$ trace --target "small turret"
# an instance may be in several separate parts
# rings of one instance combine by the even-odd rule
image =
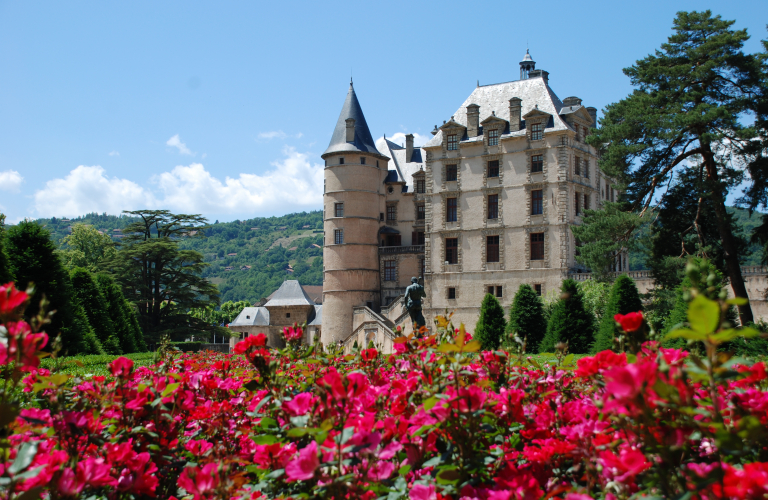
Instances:
[[[523,59],[520,63],[520,80],[528,79],[530,71],[535,70],[535,61],[533,61],[529,53],[528,48],[525,55]]]

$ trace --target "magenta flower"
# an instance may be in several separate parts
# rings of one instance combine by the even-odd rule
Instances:
[[[208,463],[201,470],[200,467],[186,467],[178,479],[177,484],[189,493],[193,494],[195,500],[198,500],[208,493],[213,491],[219,485],[218,466],[214,463]]]
[[[289,481],[309,480],[314,476],[314,472],[319,466],[319,462],[317,445],[315,441],[311,441],[309,445],[299,451],[299,455],[288,463],[285,468],[286,475]]]
[[[293,416],[301,416],[306,414],[309,410],[313,403],[314,398],[311,393],[305,392],[296,395],[292,400],[283,403],[283,407]]]
[[[127,378],[130,374],[133,368],[134,364],[133,360],[123,357],[119,357],[110,363],[109,366],[110,371],[114,377],[123,378]]]
[[[437,496],[435,486],[431,485],[427,486],[422,484],[414,484],[409,492],[409,496],[410,500],[437,500]]]

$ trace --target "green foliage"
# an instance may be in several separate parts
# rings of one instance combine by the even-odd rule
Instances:
[[[486,294],[482,302],[479,318],[476,325],[473,338],[480,342],[483,350],[496,350],[500,346],[505,329],[506,323],[504,310],[496,298],[491,294]]]
[[[599,210],[585,210],[582,219],[582,224],[578,226],[571,226],[572,231],[579,244],[576,260],[592,271],[594,280],[606,280],[614,262],[614,256],[623,251],[636,249],[637,239],[633,237],[633,232],[644,222],[640,216],[628,210],[626,204],[603,201],[603,208]]]
[[[591,345],[594,341],[594,317],[585,309],[582,294],[576,282],[567,278],[563,283],[561,288],[562,294],[560,299],[554,307],[549,319],[545,336],[539,347],[539,352],[554,352],[558,343],[567,341],[569,352],[576,354],[588,353]]]
[[[533,353],[538,352],[539,345],[544,335],[547,324],[544,315],[544,311],[542,301],[530,285],[526,284],[521,284],[514,298],[510,313],[510,319],[506,327],[507,334],[515,334],[522,339],[526,339],[526,351]]]
[[[35,292],[25,312],[27,318],[35,316],[40,312],[40,303],[44,296],[49,303],[47,310],[57,311],[43,328],[52,338],[61,333],[62,351],[65,354],[90,353],[95,354],[103,353],[102,348],[91,327],[81,305],[73,296],[73,291],[69,276],[56,253],[56,249],[47,230],[35,223],[25,221],[8,229],[7,234],[8,254],[11,271],[15,277],[18,288],[25,289],[33,283],[35,287]]]
[[[609,350],[614,348],[614,336],[616,329],[615,315],[620,314],[624,315],[632,312],[643,311],[643,306],[637,288],[633,280],[626,275],[620,275],[615,281],[611,289],[609,300],[599,324],[599,328],[591,352],[596,353],[605,350]]]
[[[596,317],[598,321],[603,317],[605,310],[611,291],[611,285],[607,282],[594,279],[587,280],[578,282],[578,287],[582,294],[585,309]]]
[[[5,229],[4,225],[5,219],[5,215],[0,212],[0,285],[3,285],[14,280],[11,272],[9,260],[6,250],[5,235]]]
[[[121,289],[111,277],[103,273],[98,273],[96,277],[97,286],[107,302],[108,308],[117,337],[120,343],[120,347],[123,353],[144,352],[147,350],[143,335],[138,326],[135,313],[125,298]]]
[[[116,355],[122,353],[121,343],[116,334],[115,327],[110,316],[115,314],[115,311],[109,311],[107,302],[95,282],[92,274],[86,269],[77,267],[72,270],[70,274],[74,292],[74,296],[83,308],[90,324],[104,349],[107,353]]]
[[[116,253],[115,244],[110,236],[102,233],[93,226],[82,224],[75,224],[72,228],[72,232],[62,240],[62,257],[68,268],[81,267],[85,268],[92,272],[97,272],[103,263],[115,257]]]
[[[204,343],[197,341],[191,341],[187,342],[175,342],[171,343],[171,346],[176,348],[183,352],[196,352],[202,349]]]
[[[104,354],[99,354],[95,355],[79,355],[62,358],[44,358],[41,362],[40,367],[53,371],[59,374],[66,374],[82,378],[96,376],[101,376],[112,377],[107,365],[121,356]],[[155,353],[142,352],[144,353],[137,353],[122,355],[134,361],[134,367],[149,366],[154,363]]]

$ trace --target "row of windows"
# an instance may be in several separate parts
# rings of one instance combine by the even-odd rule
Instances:
[[[359,157],[359,163],[362,165],[366,165],[366,161],[367,159],[368,158],[360,156],[362,157]],[[345,163],[345,157],[339,157],[339,165],[344,165]],[[379,167],[379,163],[377,159],[376,164],[376,166]]]
[[[487,293],[493,295],[498,298],[503,298],[503,286],[499,285],[489,285],[487,288]],[[448,287],[446,291],[446,298],[453,300],[457,298],[457,287]],[[539,283],[531,285],[538,296],[542,296],[542,284]]]
[[[384,260],[384,281],[397,281],[397,260]],[[425,261],[423,258],[419,260],[420,277],[424,276],[425,268]]]
[[[500,160],[491,160],[487,162],[487,178],[498,178],[500,175]],[[539,173],[543,171],[543,155],[533,155],[531,158],[531,173]],[[457,181],[458,165],[454,164],[446,165],[446,181]],[[418,182],[424,182],[422,181],[417,181],[417,192],[425,192],[418,190]],[[588,178],[588,173],[584,176]]]
[[[388,205],[386,210],[386,221],[397,221],[396,205],[392,205]],[[334,217],[344,217],[344,202],[339,202],[334,204]],[[417,220],[425,220],[425,204],[419,204],[416,208],[416,216]],[[379,218],[383,221],[383,216]]]
[[[530,136],[531,134],[531,140],[542,140],[545,127],[545,124],[541,123],[531,124]],[[487,134],[488,138],[488,146],[498,146],[500,135],[500,129],[490,129]],[[459,136],[456,134],[449,134],[447,137],[447,149],[450,151],[458,150],[459,140]],[[583,141],[583,139],[579,134],[579,129],[577,125],[577,139]],[[583,128],[584,138],[587,132],[586,128]]]
[[[529,235],[530,247],[530,252],[529,256],[530,260],[544,260],[544,233],[532,233]],[[500,236],[496,235],[486,236],[486,262],[491,263],[500,262]],[[445,238],[445,262],[448,264],[458,264],[458,238]]]

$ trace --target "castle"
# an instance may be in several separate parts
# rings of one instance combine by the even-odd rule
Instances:
[[[539,70],[527,52],[520,64],[520,80],[476,87],[455,113],[432,131],[434,137],[421,147],[414,147],[413,136],[407,135],[404,147],[385,139],[382,150],[376,148],[352,83],[323,159],[325,163],[324,200],[324,262],[322,342],[366,345],[370,340],[389,351],[397,325],[410,332],[409,318],[402,304],[402,293],[413,275],[422,278],[427,294],[423,309],[429,325],[436,314],[454,310],[453,323],[463,322],[473,329],[484,294],[493,293],[507,310],[520,283],[529,283],[539,294],[558,289],[568,274],[582,270],[574,258],[579,250],[569,226],[580,224],[584,209],[599,209],[606,200],[615,201],[617,194],[612,181],[597,168],[597,151],[585,143],[590,127],[596,126],[596,107],[585,107],[577,96],[560,100],[550,87],[548,71]],[[627,271],[626,253],[615,257],[615,271]]]

